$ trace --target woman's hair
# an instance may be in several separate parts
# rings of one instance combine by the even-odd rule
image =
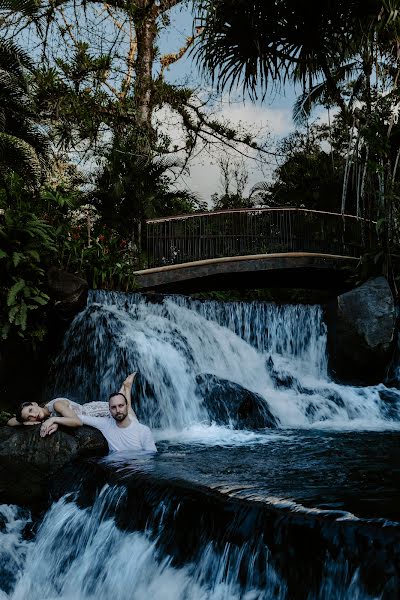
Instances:
[[[29,406],[33,404],[32,402],[23,402],[19,404],[17,408],[15,417],[18,422],[22,424],[27,419],[23,419],[22,414],[22,410],[27,406]]]

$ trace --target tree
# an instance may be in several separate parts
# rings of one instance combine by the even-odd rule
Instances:
[[[46,137],[40,130],[37,124],[38,117],[29,95],[30,90],[27,73],[33,69],[33,63],[25,52],[10,40],[0,36],[0,182],[4,185],[8,173],[13,171],[24,177],[32,187],[37,189],[44,174],[48,151],[48,145]],[[7,9],[20,12],[26,15],[32,15],[37,7],[29,0],[0,0],[0,11]]]
[[[316,5],[304,0],[275,0],[271,3],[259,0],[205,0],[200,2],[199,19],[202,29],[197,48],[197,56],[204,68],[208,70],[221,88],[231,88],[240,83],[255,96],[272,84],[283,83],[289,80],[302,82],[308,85],[322,76],[332,81],[332,68],[338,67],[338,60],[353,54],[364,25],[371,17],[379,14],[381,2],[371,0],[330,0]]]
[[[220,169],[222,194],[221,195],[215,194],[212,196],[214,210],[224,210],[238,208],[249,208],[253,206],[252,200],[245,196],[244,192],[248,182],[249,174],[243,160],[235,160],[228,156],[219,158],[218,163]]]
[[[197,49],[198,59],[223,89],[240,84],[254,96],[265,92],[268,87],[289,81],[302,84],[303,92],[295,105],[294,116],[298,122],[307,120],[313,107],[319,104],[340,109],[337,119],[347,136],[341,194],[341,212],[353,208],[356,215],[378,220],[381,243],[388,257],[393,242],[399,242],[399,194],[398,169],[400,157],[400,139],[397,124],[397,116],[400,99],[398,83],[400,68],[398,45],[400,29],[400,0],[333,0],[315,5],[303,0],[277,0],[269,4],[258,0],[205,0],[201,5],[201,22],[204,28]],[[283,167],[293,171],[293,156],[291,162]],[[295,168],[307,171],[308,162]]]
[[[131,151],[136,147],[136,140],[127,132],[114,141],[113,146],[106,158],[104,166],[100,169],[95,181],[95,188],[92,195],[92,201],[98,208],[104,222],[109,226],[119,230],[125,236],[132,235],[132,230],[141,231],[141,226],[147,218],[192,212],[199,207],[199,202],[194,196],[185,191],[174,191],[170,189],[171,179],[168,173],[177,166],[174,160],[169,157],[162,157],[149,161],[144,156]],[[138,251],[142,243],[139,233],[133,239]]]
[[[280,206],[300,207],[331,212],[340,212],[342,184],[345,160],[342,154],[333,147],[327,147],[327,138],[330,134],[325,126],[313,126],[306,132],[297,131],[283,139],[279,147],[280,154],[285,156],[280,166],[275,170],[273,183],[268,185],[267,192],[264,196],[264,202],[269,205]],[[325,150],[320,144],[325,143]],[[352,206],[353,211],[356,206]]]
[[[161,164],[176,164],[175,177],[186,169],[192,157],[201,151],[218,152],[224,147],[248,156],[261,155],[266,151],[264,142],[243,128],[234,128],[224,120],[215,117],[209,107],[214,95],[169,83],[165,76],[167,69],[189,51],[194,43],[197,33],[188,37],[177,52],[160,55],[157,46],[160,32],[168,26],[171,10],[187,3],[183,0],[146,0],[72,3],[68,1],[53,2],[44,0],[40,13],[47,23],[36,35],[43,61],[34,76],[35,101],[55,146],[71,153],[92,166],[97,163],[95,178],[96,200],[115,223],[118,216],[122,230],[130,223],[134,246],[141,247],[141,224],[163,205],[156,198],[161,188],[165,190],[166,180]],[[10,31],[18,32],[21,25],[9,20]],[[149,185],[149,177],[160,177],[159,186]],[[116,211],[106,209],[111,197]],[[173,159],[166,163],[161,159],[167,156]],[[175,122],[174,127],[166,127],[171,120]],[[170,193],[169,202],[176,196]]]

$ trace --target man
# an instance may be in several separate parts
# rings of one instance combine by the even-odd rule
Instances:
[[[109,410],[111,417],[91,416],[82,414],[77,415],[69,405],[62,406],[62,416],[51,417],[42,423],[40,432],[42,437],[53,433],[55,425],[61,424],[70,427],[88,425],[99,429],[106,439],[108,443],[110,451],[139,450],[153,452],[157,451],[152,434],[149,428],[139,422],[131,406],[131,390],[136,373],[131,373],[123,383],[119,391],[111,394],[109,398]]]

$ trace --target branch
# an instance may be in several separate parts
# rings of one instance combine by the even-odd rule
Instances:
[[[190,36],[186,39],[186,43],[177,53],[165,54],[160,58],[161,68],[159,75],[160,80],[163,75],[165,69],[169,67],[183,57],[187,51],[193,44],[195,40],[196,36]]]

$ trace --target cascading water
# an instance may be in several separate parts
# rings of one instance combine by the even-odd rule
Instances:
[[[9,578],[1,581],[0,600],[110,600],[142,600],[151,597],[163,600],[285,600],[296,597],[296,588],[290,590],[285,580],[276,570],[273,558],[261,534],[247,543],[206,541],[198,543],[198,548],[189,550],[189,559],[182,564],[174,555],[161,550],[156,525],[163,530],[163,513],[170,508],[168,500],[161,505],[157,515],[149,518],[154,527],[144,532],[121,530],[117,523],[118,514],[126,499],[126,491],[123,486],[111,487],[107,485],[103,488],[90,507],[79,507],[72,498],[66,497],[54,503],[42,522],[34,542],[25,542],[21,535],[11,543],[19,553],[15,560],[14,572]],[[350,566],[345,557],[339,555],[335,559],[327,558],[315,585],[310,585],[305,596],[309,600],[373,600],[379,597],[368,594],[361,583],[358,569]],[[18,528],[16,516],[9,511],[6,527],[11,531],[3,536],[14,535],[10,532]],[[3,589],[8,587],[12,589],[8,594]]]
[[[62,350],[55,362],[49,392],[81,402],[107,398],[133,369],[140,373],[135,407],[141,419],[153,427],[160,452],[156,457],[138,458],[129,455],[74,465],[60,474],[58,499],[32,529],[29,514],[18,507],[0,506],[0,600],[147,600],[317,600],[393,600],[397,599],[400,522],[397,483],[400,479],[398,432],[400,425],[400,394],[381,385],[365,388],[339,385],[329,378],[327,364],[327,332],[320,306],[278,306],[266,303],[220,303],[173,296],[151,301],[138,294],[92,292],[86,309],[75,320],[66,334]],[[257,408],[270,426],[252,428],[246,413],[241,429],[231,414],[235,409],[241,418],[250,405]],[[219,401],[228,418],[221,423],[212,403]]]
[[[219,303],[211,301],[199,302],[180,297],[168,297],[156,304],[139,295],[96,292],[91,294],[87,309],[76,318],[65,339],[63,350],[56,363],[55,395],[71,397],[80,402],[107,397],[130,370],[138,370],[142,379],[140,415],[151,426],[165,432],[210,423],[212,419],[203,400],[196,377],[206,373],[231,382],[261,396],[282,427],[301,428],[315,426],[357,429],[398,427],[400,415],[400,395],[395,391],[388,392],[383,385],[365,388],[338,385],[329,379],[327,372],[327,335],[321,308],[316,306],[277,306],[265,303]]]

